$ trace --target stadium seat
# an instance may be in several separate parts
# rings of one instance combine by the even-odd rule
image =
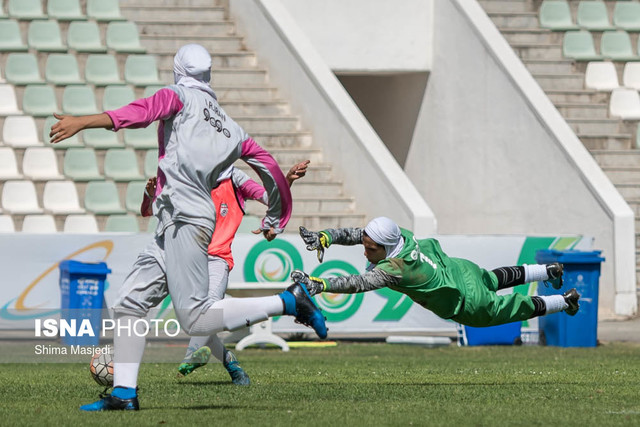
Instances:
[[[580,30],[582,31],[569,31],[565,33],[563,41],[563,57],[574,59],[578,61],[590,61],[602,59],[602,56],[596,53],[594,42],[592,34],[588,31]]]
[[[105,225],[105,232],[132,232],[136,233],[140,231],[139,229],[137,217],[133,215],[126,214],[122,215],[110,215],[107,219]]]
[[[144,99],[145,98],[149,97],[155,94],[156,92],[164,87],[166,87],[162,85],[150,85],[145,87],[143,95]]]
[[[636,32],[640,31],[640,3],[634,2],[622,2],[620,1],[615,3],[613,21],[614,26],[621,29],[632,32]]]
[[[11,180],[22,179],[22,174],[18,173],[18,168],[16,156],[14,150],[10,147],[0,147],[0,180]]]
[[[22,20],[47,19],[47,17],[43,12],[41,0],[8,0],[8,12],[10,17]]]
[[[68,86],[64,89],[62,101],[62,109],[65,114],[80,115],[97,114],[99,111],[96,106],[95,96],[92,88],[85,85],[79,86]]]
[[[90,214],[84,215],[68,215],[65,219],[63,230],[64,233],[82,234],[93,234],[99,232],[98,225],[95,216]]]
[[[125,64],[124,73],[125,81],[136,86],[141,86],[158,85],[162,83],[159,81],[157,66],[155,57],[150,55],[131,55],[127,57]]]
[[[128,183],[127,188],[125,200],[125,208],[129,211],[135,213],[139,213],[146,185],[146,181],[132,181]]]
[[[539,14],[540,26],[543,28],[547,28],[556,31],[561,31],[574,30],[578,29],[578,26],[574,24],[571,15],[571,13],[568,2],[564,0],[557,1],[553,0],[544,0],[541,5]]]
[[[591,0],[587,1],[582,0],[578,5],[577,18],[577,24],[582,28],[595,31],[602,31],[611,30],[615,28],[610,23],[606,5],[603,1],[595,1]]]
[[[134,150],[130,149],[108,149],[105,156],[104,169],[105,177],[117,181],[125,181],[140,180],[144,178],[139,171],[136,155]]]
[[[18,180],[20,181],[6,181],[2,190],[2,206],[4,211],[10,214],[39,214],[43,212],[43,209],[39,207],[35,186],[32,181]]]
[[[628,88],[632,88],[640,91],[640,63],[636,62],[629,62],[625,64],[623,72],[623,85]]]
[[[106,44],[109,49],[112,49],[119,53],[142,53],[146,52],[145,48],[140,43],[137,26],[132,22],[110,22],[107,27],[106,36]]]
[[[101,180],[105,178],[99,173],[96,154],[94,150],[90,148],[69,148],[65,153],[63,171],[65,176],[77,181],[86,181]]]
[[[126,19],[121,15],[119,7],[118,0],[87,0],[87,15],[91,18],[97,21],[122,21]]]
[[[12,53],[7,56],[5,68],[5,77],[8,82],[17,85],[38,84],[44,82],[40,74],[37,60],[35,55],[30,53]]]
[[[50,181],[45,184],[43,196],[43,208],[55,215],[77,214],[84,213],[84,209],[80,207],[77,190],[73,181]]]
[[[135,94],[132,88],[128,86],[106,86],[103,97],[103,102],[102,106],[104,111],[109,111],[117,109],[126,105],[134,101],[135,99]]]
[[[91,147],[97,149],[122,148],[124,144],[120,142],[116,133],[110,130],[97,128],[98,129],[87,129],[82,132],[82,137],[85,146]]]
[[[26,215],[23,222],[22,228],[22,232],[27,233],[40,233],[38,234],[56,233],[57,230],[53,216],[48,214],[43,215]]]
[[[15,232],[15,224],[14,224],[12,216],[8,215],[0,215],[0,233],[11,233]]]
[[[610,99],[609,110],[611,117],[619,117],[625,120],[640,120],[640,96],[635,89],[620,88],[613,91]]]
[[[59,180],[64,179],[64,176],[60,174],[56,156],[54,149],[49,146],[43,147],[30,147],[25,150],[23,159],[22,168],[24,176],[32,180],[39,181]]]
[[[93,181],[88,183],[85,193],[84,204],[85,209],[96,214],[102,215],[121,214],[127,213],[122,207],[118,194],[117,188],[115,183],[111,181]]]
[[[23,148],[37,146],[43,146],[38,137],[36,123],[33,117],[29,116],[10,116],[5,119],[3,130],[3,140],[5,145],[16,148]]]
[[[16,114],[21,114],[21,111],[18,109],[16,96],[15,91],[12,85],[4,84],[0,84],[0,116],[4,116]]]
[[[86,20],[87,18],[82,12],[79,0],[48,0],[47,5],[47,11],[50,18],[60,21],[69,21]]]
[[[158,220],[157,217],[153,216],[150,216],[147,225],[147,233],[155,233],[158,224]]]
[[[630,38],[628,33],[624,31],[607,31],[603,33],[601,40],[601,47],[600,52],[603,57],[616,61],[631,61],[640,59],[633,51]]]
[[[8,17],[8,16],[5,12],[4,7],[1,1],[0,3],[0,20],[3,19],[7,19]]]
[[[82,53],[103,53],[107,51],[106,47],[102,44],[98,26],[95,22],[89,21],[87,22],[72,22],[69,26],[67,34],[67,43],[69,48]]]
[[[134,129],[124,129],[124,141],[126,146],[136,149],[149,149],[158,148],[157,124],[153,124],[146,128]]]
[[[98,86],[102,86],[118,84],[125,84],[120,78],[116,59],[114,56],[105,54],[101,55],[94,54],[88,56],[85,68],[85,75],[87,82]]]
[[[45,70],[45,78],[47,82],[57,85],[83,84],[84,82],[80,76],[78,65],[75,55],[67,54],[50,54],[47,58]]]
[[[144,173],[146,178],[152,177],[157,175],[158,161],[158,149],[148,149],[145,155],[144,168]]]
[[[48,116],[45,120],[43,128],[43,141],[44,141],[55,149],[64,149],[83,146],[80,141],[77,134],[61,142],[54,144],[49,144],[50,139],[49,135],[53,124],[57,122],[56,118],[52,116]]]
[[[25,113],[37,117],[42,117],[51,115],[55,113],[59,112],[55,93],[53,87],[46,85],[28,85],[25,89],[23,96],[23,109]]]
[[[0,20],[0,51],[9,52],[24,52],[28,50],[28,46],[23,43],[19,25],[16,20]]]
[[[28,46],[41,52],[66,52],[67,48],[62,42],[61,32],[57,21],[51,20],[46,21],[32,21],[29,26],[27,37]]]
[[[619,87],[618,79],[616,69],[613,63],[609,62],[588,62],[585,74],[585,87],[601,91],[610,91]]]

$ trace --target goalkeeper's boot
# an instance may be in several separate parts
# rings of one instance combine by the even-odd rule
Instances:
[[[234,353],[230,351],[226,351],[223,364],[230,376],[233,384],[241,386],[246,386],[250,385],[250,378],[239,364],[239,363]]]
[[[182,363],[178,368],[179,373],[178,376],[185,376],[189,374],[194,371],[194,370],[207,364],[211,355],[211,349],[207,346],[203,346],[198,349],[192,353],[191,358],[191,362]]]
[[[139,410],[139,404],[137,396],[137,389],[120,387],[116,387],[111,394],[100,394],[100,400],[93,403],[81,406],[79,410],[91,412],[100,411],[123,410],[127,411],[130,410]]]
[[[302,283],[295,283],[289,287],[279,295],[283,300],[285,308],[284,314],[295,316],[297,322],[313,328],[317,335],[322,339],[327,338],[327,330],[324,316],[322,314],[320,309],[316,306],[306,288]]]
[[[580,295],[575,288],[574,288],[564,293],[564,301],[568,304],[568,308],[565,309],[565,311],[568,315],[573,316],[577,313],[580,307],[579,302]]]
[[[546,267],[548,278],[547,282],[551,284],[554,289],[560,289],[563,284],[563,265],[559,263],[553,263],[551,264],[547,264]]]

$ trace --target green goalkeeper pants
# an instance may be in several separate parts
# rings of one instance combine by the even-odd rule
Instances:
[[[472,262],[461,259],[456,259],[463,272],[465,287],[464,305],[460,313],[451,319],[457,322],[468,326],[477,327],[493,326],[512,322],[526,320],[532,317],[534,313],[534,305],[531,297],[516,293],[505,295],[497,295],[498,285],[498,279],[494,273],[481,268]]]

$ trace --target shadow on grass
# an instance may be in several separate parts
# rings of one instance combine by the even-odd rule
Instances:
[[[177,382],[177,385],[184,386],[213,386],[211,385],[220,386],[232,386],[236,387],[231,381],[231,380],[226,381],[200,380],[195,380],[197,381],[189,382]]]

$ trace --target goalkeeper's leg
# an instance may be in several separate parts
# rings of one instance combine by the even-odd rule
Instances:
[[[562,278],[563,274],[563,268],[562,264],[556,263],[550,264],[540,264],[517,266],[503,267],[492,270],[492,272],[497,277],[498,285],[498,289],[504,289],[536,281],[549,282],[556,289],[561,289],[563,282]]]

